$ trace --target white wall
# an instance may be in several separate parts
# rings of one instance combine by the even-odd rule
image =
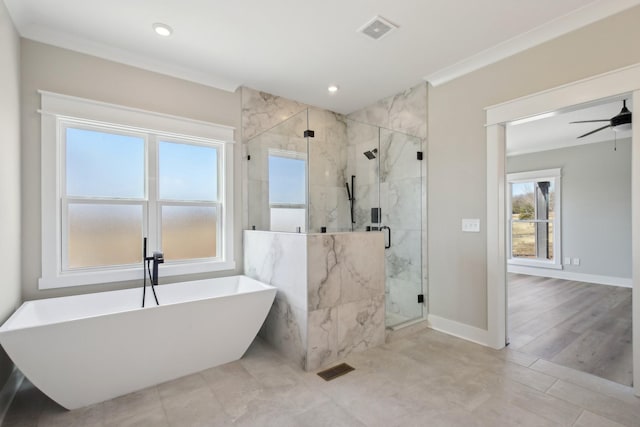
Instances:
[[[620,43],[619,40],[640,40],[640,7],[636,7],[516,55],[440,86],[430,88],[428,114],[429,172],[428,210],[429,226],[429,309],[431,314],[478,328],[487,329],[487,321],[486,186],[486,152],[485,107],[640,62],[640,50],[631,43]],[[481,233],[461,233],[461,218],[481,218]]]
[[[0,324],[6,320],[20,303],[21,283],[20,256],[21,203],[20,158],[20,99],[19,95],[20,79],[20,46],[19,37],[5,7],[4,2],[0,1],[0,65],[0,145],[0,197],[2,201],[0,209],[0,257],[3,273],[0,285]],[[0,347],[0,390],[5,383],[13,365]]]
[[[23,282],[22,297],[26,300],[139,286],[139,283],[123,283],[39,291],[36,284],[41,273],[40,115],[35,111],[39,108],[40,97],[36,90],[44,90],[184,117],[240,128],[240,92],[231,93],[67,50],[23,39],[21,43],[22,157],[22,196],[23,221],[22,272]],[[240,225],[241,200],[240,143],[235,145],[235,223]],[[242,244],[240,227],[236,227],[234,238],[235,258],[237,266],[235,273],[242,271]],[[220,272],[209,276],[231,275],[235,272]],[[180,277],[172,277],[171,281],[179,281]]]
[[[508,157],[507,168],[508,173],[555,168],[562,168],[562,241],[562,257],[580,258],[580,265],[563,265],[563,271],[590,275],[631,278],[631,139],[617,141],[617,150],[614,151],[614,141],[591,144]]]

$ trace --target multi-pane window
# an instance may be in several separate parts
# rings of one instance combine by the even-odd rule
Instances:
[[[217,256],[219,243],[219,215],[220,205],[218,185],[218,147],[212,143],[171,139],[152,133],[125,132],[116,128],[62,121],[66,162],[63,171],[64,189],[63,200],[63,270],[86,268],[124,266],[142,262],[142,236],[151,236],[158,249],[162,249],[167,262],[182,260],[213,259]]]
[[[62,253],[64,270],[132,264],[142,262],[142,240],[146,227],[145,215],[146,211],[145,176],[146,136],[142,134],[119,132],[114,129],[63,122],[65,165],[62,179],[65,185],[62,197],[63,223],[62,244],[65,249]]]
[[[158,161],[159,190],[158,205],[160,221],[160,237],[166,261],[177,260],[207,258],[213,258],[217,256],[219,215],[218,184],[218,149],[214,147],[160,140],[159,144]]]
[[[278,150],[270,150],[268,158],[270,225],[270,231],[298,231],[298,227],[301,232],[306,232],[306,156],[302,153],[289,152]]]
[[[41,288],[50,288],[143,279],[143,237],[148,239],[148,255],[157,250],[163,251],[165,262],[161,267],[160,277],[234,269],[233,250],[233,128],[47,92],[42,92],[42,264]]]
[[[559,224],[560,200],[559,196],[560,176],[560,170],[549,170],[509,174],[508,178],[509,188],[509,234],[510,262],[528,265],[553,266],[559,263]]]

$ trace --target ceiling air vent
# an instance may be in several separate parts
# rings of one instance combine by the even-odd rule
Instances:
[[[383,18],[379,16],[375,16],[374,18],[361,27],[358,31],[376,40],[381,38],[392,31],[398,28],[398,26]]]

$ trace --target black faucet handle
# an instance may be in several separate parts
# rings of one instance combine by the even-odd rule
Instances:
[[[155,263],[164,263],[164,259],[163,252],[159,251],[154,251],[153,254],[153,259]]]

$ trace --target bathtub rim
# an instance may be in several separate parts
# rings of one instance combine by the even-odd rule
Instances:
[[[75,322],[85,319],[96,319],[119,314],[145,310],[156,310],[171,306],[209,300],[263,292],[267,292],[273,290],[277,292],[277,287],[260,281],[245,275],[228,276],[182,281],[157,285],[158,292],[162,292],[159,288],[166,286],[185,284],[188,283],[193,284],[201,282],[213,281],[221,279],[228,279],[237,278],[238,282],[243,278],[247,279],[251,282],[260,285],[260,288],[252,289],[249,291],[211,296],[203,298],[161,304],[159,305],[149,305],[144,307],[136,306],[135,308],[125,309],[92,315],[78,316],[61,320],[40,323],[18,327],[11,327],[11,324],[30,306],[44,300],[52,301],[59,300],[64,300],[87,295],[110,294],[138,289],[142,292],[141,286],[108,291],[100,291],[81,294],[48,298],[37,299],[25,301],[12,313],[0,327],[0,336],[4,334],[51,325],[57,325],[66,323]]]

